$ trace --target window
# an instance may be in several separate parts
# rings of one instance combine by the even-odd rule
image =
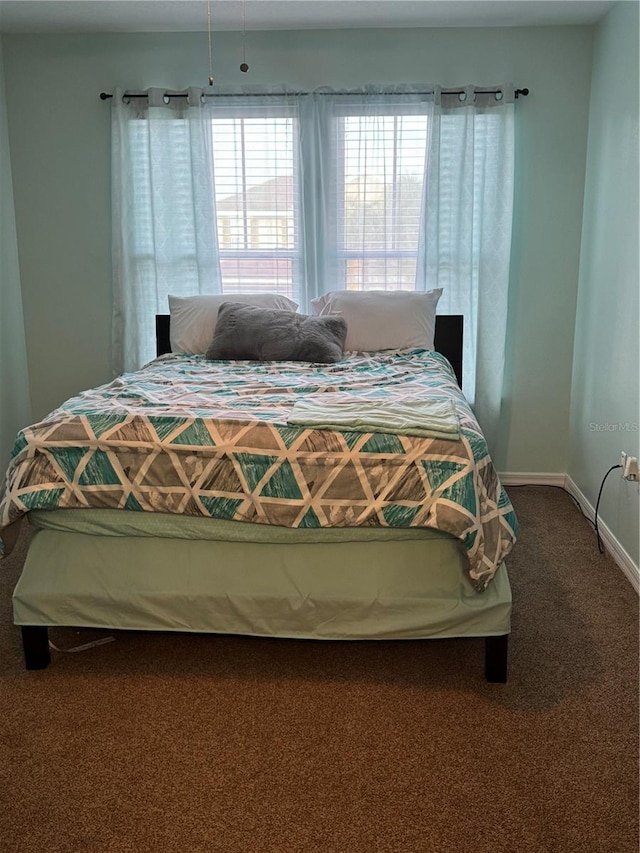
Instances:
[[[337,97],[329,110],[322,111],[323,137],[331,141],[316,156],[306,141],[310,135],[304,118],[279,105],[255,107],[255,100],[247,101],[245,110],[236,100],[232,110],[216,104],[211,124],[218,243],[222,292],[278,292],[306,305],[308,272],[323,266],[334,288],[363,289],[415,289],[429,127],[424,105],[380,103],[372,108],[365,104],[341,103]],[[327,232],[310,236],[303,223],[318,223]],[[301,175],[314,173],[317,180],[302,187]]]
[[[343,116],[336,120],[337,150],[340,154],[336,165],[338,174],[335,203],[337,212],[337,261],[338,275],[343,287],[351,290],[392,289],[415,290],[416,274],[424,184],[428,126],[426,115],[384,114]]]
[[[301,275],[300,210],[298,183],[297,121],[293,116],[263,116],[212,118],[213,166],[222,292],[275,292],[299,300]]]

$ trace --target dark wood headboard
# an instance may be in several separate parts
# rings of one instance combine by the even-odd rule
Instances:
[[[447,358],[453,369],[460,386],[462,383],[462,353],[463,331],[463,315],[437,315],[435,331],[435,349]],[[170,315],[166,314],[156,315],[156,343],[158,356],[171,352],[170,339]]]

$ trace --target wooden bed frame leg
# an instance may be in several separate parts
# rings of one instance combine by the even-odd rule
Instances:
[[[489,636],[485,638],[485,677],[487,682],[496,683],[506,683],[507,679],[508,642],[509,634],[497,636]]]
[[[21,626],[25,664],[27,670],[41,670],[47,668],[50,662],[50,652],[48,634],[48,628],[45,626]]]

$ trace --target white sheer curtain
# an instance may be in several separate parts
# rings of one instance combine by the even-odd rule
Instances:
[[[208,99],[207,107],[213,142],[213,158],[222,292],[268,292],[281,294],[300,303],[304,301],[304,240],[300,237],[304,213],[301,196],[300,109],[300,96],[289,94],[281,87],[271,87],[254,93],[249,87],[240,93],[236,90],[217,90],[218,95]]]
[[[115,372],[136,369],[155,356],[155,314],[168,312],[168,294],[191,295],[220,291],[220,267],[217,247],[212,150],[209,114],[200,89],[190,89],[184,98],[166,98],[163,89],[150,89],[146,98],[124,98],[121,91],[114,92],[112,134],[113,264],[114,276],[113,357]]]
[[[421,265],[416,285],[418,289],[443,288],[438,312],[464,314],[463,390],[472,404],[490,447],[494,451],[502,397],[513,203],[514,157],[514,127],[513,86],[502,87],[499,95],[478,93],[470,86],[460,95],[437,90],[427,173]]]
[[[415,289],[422,209],[434,99],[430,90],[420,86],[370,86],[349,92],[317,91],[307,98],[301,122],[302,134],[301,148],[305,166],[305,230],[307,250],[307,287],[309,299],[333,289],[370,290]]]
[[[18,259],[6,109],[2,49],[0,43],[0,401],[0,468],[5,468],[18,431],[29,424],[31,420],[30,395]]]
[[[134,369],[154,357],[154,314],[168,311],[167,296],[231,292],[278,292],[299,301],[303,259],[303,242],[300,238],[302,211],[299,201],[298,103],[280,87],[256,93],[216,89],[216,97],[206,97],[202,89],[189,89],[185,97],[167,97],[162,89],[149,89],[141,98],[124,97],[121,91],[114,93],[112,136],[114,309],[113,341],[115,371]]]
[[[150,90],[147,98],[123,100],[121,91],[114,96],[113,164],[115,304],[114,331],[115,368],[134,368],[154,356],[153,314],[167,310],[167,294],[277,291],[297,300],[304,312],[312,298],[333,289],[443,289],[439,312],[465,315],[464,387],[491,445],[499,416],[503,375],[514,170],[513,88],[498,86],[499,94],[483,94],[470,85],[460,94],[428,86],[369,86],[345,93],[324,89],[300,96],[280,90],[215,91],[221,97],[202,98],[202,90],[190,89],[187,97],[166,99],[161,90]]]

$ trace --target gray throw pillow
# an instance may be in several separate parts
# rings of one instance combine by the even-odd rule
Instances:
[[[284,310],[267,309],[236,302],[225,302],[220,305],[212,342],[206,353],[207,359],[218,360],[294,361],[333,363],[342,359],[347,330],[346,320],[338,316],[318,317],[303,315]]]

